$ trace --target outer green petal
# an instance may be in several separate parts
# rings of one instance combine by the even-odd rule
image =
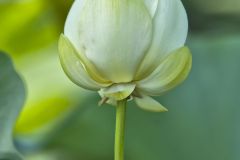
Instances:
[[[129,97],[134,90],[136,85],[134,84],[126,83],[128,84],[116,84],[111,86],[107,88],[101,89],[99,94],[109,98],[112,99],[116,100],[116,101],[125,99],[125,98]]]
[[[75,55],[75,57],[79,59],[84,68],[90,76],[91,78],[97,82],[102,84],[104,86],[110,86],[108,85],[113,84],[108,80],[104,79],[99,73],[98,71],[92,63],[87,59],[85,55],[77,51],[68,38],[62,34],[59,41],[59,47],[64,46],[66,47],[66,54],[65,52],[66,56],[68,51],[69,50],[73,51],[71,53]]]
[[[158,6],[158,1],[160,0],[144,0],[144,2],[146,6],[149,11],[149,13],[150,13],[153,18],[155,14]]]
[[[135,97],[134,99],[137,105],[142,109],[147,111],[156,112],[164,112],[168,111],[165,107],[160,104],[160,103],[148,96],[143,96],[140,98]]]
[[[137,88],[141,90],[144,93],[148,95],[160,95],[165,92],[175,87],[179,84],[186,78],[190,71],[192,63],[192,57],[190,51],[187,47],[183,47],[179,49],[170,54],[161,64],[155,71],[146,78],[138,82],[137,83]]]
[[[65,34],[73,44],[78,51],[86,56],[96,67],[103,77],[110,80],[115,83],[124,83],[132,81],[140,63],[150,45],[152,38],[152,18],[143,1],[139,0],[83,0],[81,4],[80,1],[75,2],[67,19],[65,30]]]
[[[64,36],[61,36],[59,42],[59,50],[61,63],[63,68],[65,72],[72,81],[83,88],[91,90],[99,90],[103,85],[93,80],[88,74],[84,68],[84,67],[81,61],[77,56],[77,54],[75,50],[67,40]]]
[[[186,12],[180,0],[159,0],[158,5],[158,7],[154,17],[153,28],[153,39],[152,44],[137,73],[135,79],[139,80],[145,77],[151,73],[169,53],[170,53],[176,49],[181,47],[184,46],[185,41],[187,36],[188,28],[188,22]]]

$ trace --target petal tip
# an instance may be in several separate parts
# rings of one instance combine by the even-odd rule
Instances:
[[[144,110],[146,111],[155,112],[166,112],[169,110],[163,106],[158,102],[152,98],[148,96],[142,96],[142,98],[138,98],[136,97],[134,98],[136,103],[138,106],[139,107]]]

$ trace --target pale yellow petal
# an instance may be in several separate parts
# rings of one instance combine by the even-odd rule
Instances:
[[[154,112],[164,112],[168,111],[167,109],[158,102],[152,98],[148,96],[142,96],[141,98],[135,97],[134,99],[136,103],[138,106],[139,107],[144,110]]]
[[[85,67],[82,63],[80,59],[77,55],[76,51],[71,45],[67,39],[66,40],[64,36],[61,36],[59,42],[59,50],[60,60],[63,68],[65,72],[72,81],[83,88],[91,90],[99,90],[104,85],[95,81],[89,76],[84,67]]]
[[[160,0],[144,0],[144,2],[148,10],[152,17],[153,18],[154,17],[158,6],[158,1]]]
[[[160,95],[165,92],[175,87],[181,83],[188,75],[190,71],[192,63],[192,57],[190,51],[187,47],[183,47],[179,49],[170,54],[148,77],[138,82],[137,83],[137,88],[142,92],[148,95]]]
[[[116,101],[125,99],[125,98],[129,97],[134,90],[136,85],[134,84],[129,83],[127,84],[115,84],[107,88],[104,88],[99,91],[101,96],[102,94],[104,97],[108,97],[108,98],[116,100]]]

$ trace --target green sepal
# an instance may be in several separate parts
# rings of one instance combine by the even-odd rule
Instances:
[[[148,96],[142,95],[144,96],[139,97],[135,97],[134,99],[139,108],[140,108],[147,111],[154,112],[166,112],[169,110],[167,109],[158,102],[152,98]]]
[[[101,89],[99,92],[99,94],[105,97],[109,97],[107,98],[115,100],[117,101],[125,99],[131,95],[134,90],[136,86],[137,85],[130,83],[126,83],[128,84],[115,84],[109,87]]]

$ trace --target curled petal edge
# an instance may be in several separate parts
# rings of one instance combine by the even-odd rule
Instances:
[[[104,84],[99,83],[92,79],[86,71],[85,69],[85,65],[82,62],[77,55],[78,54],[74,48],[68,40],[62,35],[61,36],[59,40],[59,53],[60,61],[64,71],[71,81],[72,81],[77,85],[83,88],[96,91],[97,90],[106,85]]]
[[[162,95],[164,93],[175,87],[185,80],[189,73],[191,69],[192,65],[192,56],[190,51],[187,47],[183,47],[174,51],[174,53],[169,54],[169,56],[157,67],[153,73],[152,73],[146,78],[138,82],[137,83],[137,88],[143,93],[147,95],[156,96]]]
[[[81,63],[85,70],[93,80],[103,85],[104,86],[108,86],[112,84],[111,82],[100,75],[98,70],[96,68],[87,58],[83,53],[79,53],[75,48],[71,41],[63,34],[61,34],[59,41],[59,50],[64,50],[61,48],[65,47],[66,50],[64,51],[68,52],[71,51],[71,53],[75,55],[75,56]],[[66,54],[68,53],[64,53]]]

